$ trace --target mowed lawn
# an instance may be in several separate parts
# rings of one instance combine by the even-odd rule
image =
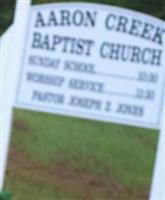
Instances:
[[[41,113],[19,110],[15,110],[14,115],[13,131],[6,179],[5,188],[13,193],[14,200],[109,200],[113,199],[130,200],[140,200],[147,199],[149,193],[153,170],[158,135],[157,131],[150,130],[139,128],[124,126],[101,122]]]

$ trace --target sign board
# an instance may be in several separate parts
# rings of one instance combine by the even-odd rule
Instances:
[[[17,8],[15,16],[15,27],[12,35],[17,35],[18,40],[12,41],[11,51],[13,52],[9,59],[10,68],[6,83],[9,89],[4,98],[9,97],[5,109],[5,122],[3,133],[9,135],[11,122],[12,108],[15,98],[15,104],[17,107],[40,111],[106,121],[158,129],[161,129],[161,135],[164,135],[163,114],[161,124],[161,113],[164,101],[163,92],[165,69],[165,56],[164,52],[165,48],[165,30],[164,22],[150,16],[111,6],[106,6],[95,4],[80,3],[43,5],[37,6],[30,6],[31,0],[25,1],[17,1]],[[163,186],[164,178],[163,169],[160,162],[164,149],[162,136],[159,146],[158,155],[152,189],[151,199],[165,197]],[[0,156],[3,160],[2,179],[0,176],[0,189],[2,189],[9,136],[7,137],[4,146],[5,151]],[[25,28],[27,33],[24,38]],[[17,94],[14,93],[17,87]],[[21,57],[22,61],[20,66]]]
[[[21,64],[22,68],[19,81],[19,87],[17,92],[16,105],[18,107],[30,109],[38,111],[42,111],[112,122],[159,129],[160,123],[160,113],[162,102],[162,96],[165,66],[165,56],[163,50],[165,30],[164,29],[164,23],[160,20],[151,17],[127,10],[114,7],[91,4],[75,4],[60,4],[33,6],[30,11],[26,37],[27,42],[24,47],[23,59]]]

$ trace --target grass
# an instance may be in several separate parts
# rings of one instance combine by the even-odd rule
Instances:
[[[71,195],[60,190],[60,188],[56,187],[52,187],[51,185],[45,184],[42,182],[39,183],[34,180],[32,180],[32,178],[28,176],[24,176],[22,177],[21,175],[15,174],[11,172],[10,177],[11,178],[9,182],[7,183],[6,187],[10,188],[13,192],[13,197],[15,197],[11,200],[18,200],[16,199],[25,200],[30,200],[28,199],[35,200],[56,200],[81,200],[78,198],[74,197]]]
[[[14,128],[11,147],[18,152],[25,152],[30,160],[35,161],[38,165],[46,168],[59,163],[64,163],[70,168],[89,176],[97,177],[102,180],[115,182],[122,188],[139,191],[139,195],[148,194],[150,187],[155,156],[157,139],[158,135],[156,131],[126,126],[121,126],[108,123],[92,121],[42,113],[32,112],[21,110],[15,110]],[[71,193],[71,200],[75,200],[75,198],[82,199],[83,191],[78,192],[73,189],[69,190],[64,189],[66,179],[62,185],[58,183],[58,179],[55,185],[49,187],[44,180],[37,184],[33,183],[35,176],[32,171],[28,174],[28,170],[18,169],[14,172],[18,175],[14,177],[14,182],[11,182],[11,177],[7,175],[6,188],[13,191],[18,200],[27,200],[21,197],[21,191],[27,190],[32,187],[29,185],[34,185],[32,188],[34,196],[34,200],[41,200],[40,196],[47,197],[48,200],[55,199],[60,200],[60,198],[67,200],[70,198],[68,193]],[[127,196],[127,200],[131,200],[136,199],[137,195],[130,192]],[[99,200],[105,199],[109,200],[106,190],[105,194],[97,192],[101,196]],[[96,195],[93,195],[90,200],[96,200]],[[39,196],[38,191],[42,188],[44,188]],[[30,199],[31,192],[27,192],[29,199]],[[11,173],[12,168],[9,167],[9,172]],[[59,197],[52,196],[59,194]],[[65,193],[67,193],[67,198],[65,197]],[[72,181],[74,187],[75,182]],[[51,189],[51,187],[55,187],[55,189]],[[133,198],[129,196],[133,194]]]

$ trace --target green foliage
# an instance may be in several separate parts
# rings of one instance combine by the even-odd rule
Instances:
[[[3,191],[5,192],[1,192],[0,195],[0,200],[12,200],[11,195],[9,192]]]
[[[12,22],[13,20],[13,16],[15,4],[15,1],[13,0],[0,0],[0,34],[3,33]]]
[[[163,0],[87,0],[89,1],[85,0],[83,2],[89,2],[96,3],[100,3],[112,5],[119,6],[132,9],[133,10],[139,11],[155,16],[160,18],[165,19],[165,1]],[[56,1],[53,0],[34,0],[32,1],[36,4],[41,3],[52,3]],[[71,2],[74,0],[57,0],[56,2]],[[81,0],[76,0],[77,2],[79,1],[81,2],[83,1]]]

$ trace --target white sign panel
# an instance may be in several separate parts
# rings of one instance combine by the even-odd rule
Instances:
[[[165,74],[165,57],[163,49],[165,41],[165,35],[164,22],[149,16],[124,9],[108,6],[103,6],[95,4],[59,4],[32,6],[30,12],[25,45],[22,63],[22,71],[20,75],[19,86],[17,93],[16,106],[23,108],[66,115],[132,125],[153,128],[159,128],[160,124],[160,117],[162,102],[164,74]]]

